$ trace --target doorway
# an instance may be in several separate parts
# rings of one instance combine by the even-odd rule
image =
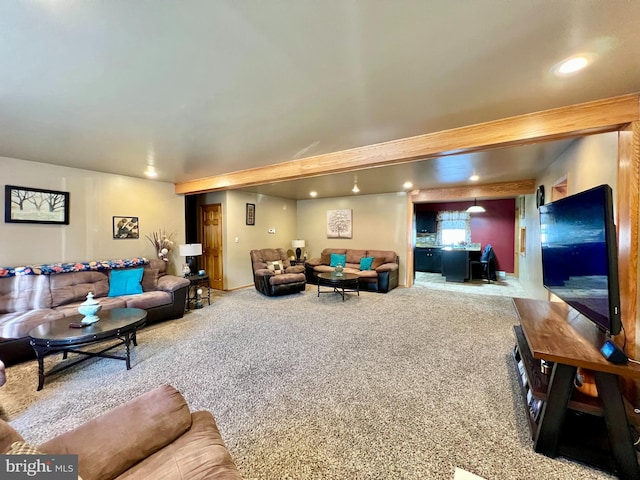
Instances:
[[[223,290],[223,272],[222,217],[222,204],[217,204],[203,205],[200,207],[201,229],[201,236],[203,252],[202,255],[205,270],[208,271],[210,287],[214,289]]]

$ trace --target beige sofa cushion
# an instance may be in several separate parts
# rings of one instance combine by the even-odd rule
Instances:
[[[366,256],[374,257],[374,259],[382,259],[385,261],[382,263],[394,263],[397,261],[397,257],[396,253],[392,251],[380,250],[368,250]]]
[[[0,338],[7,339],[13,339],[27,337],[31,330],[41,324],[62,318],[64,317],[63,313],[50,309],[41,309],[22,312],[9,313],[0,315]]]
[[[185,433],[191,426],[191,414],[184,398],[176,389],[168,385],[163,385],[121,405],[108,412],[85,423],[75,429],[58,436],[38,447],[43,453],[58,454],[77,454],[79,458],[79,473],[84,479],[105,480],[116,477],[143,459],[153,454]]]
[[[142,479],[165,480],[203,480],[208,479],[237,480],[241,478],[231,457],[225,446],[212,414],[204,411],[192,413],[192,425],[191,429],[166,447],[147,458],[119,476],[116,480],[137,480]]]
[[[359,269],[360,259],[366,256],[366,250],[360,250],[348,249],[346,252],[346,263],[349,264],[357,264]]]
[[[92,292],[96,298],[107,296],[109,291],[109,284],[108,273],[101,271],[82,271],[80,272],[72,272],[50,275],[52,302],[54,308],[62,305],[85,300],[88,293]]]
[[[0,278],[0,314],[7,313],[22,312],[26,312],[30,310],[52,308],[52,300],[49,288],[49,275],[19,275],[17,276]]]

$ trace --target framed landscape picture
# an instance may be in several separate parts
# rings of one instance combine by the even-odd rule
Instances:
[[[56,191],[7,185],[5,187],[5,223],[23,223],[56,224],[69,225],[69,192]]]
[[[113,239],[139,239],[139,224],[138,217],[128,216],[113,216]]]

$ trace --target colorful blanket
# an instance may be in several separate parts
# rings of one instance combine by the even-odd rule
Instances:
[[[148,264],[149,260],[143,256],[139,258],[82,262],[59,263],[49,264],[8,267],[0,267],[0,278],[22,275],[48,275],[60,273],[86,271],[101,271],[119,268],[138,266]]]

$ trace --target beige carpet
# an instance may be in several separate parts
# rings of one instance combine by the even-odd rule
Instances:
[[[171,383],[184,394],[192,409],[213,411],[225,440],[245,480],[407,479],[452,480],[458,467],[488,480],[554,479],[610,479],[614,477],[571,461],[547,458],[533,451],[512,356],[514,341],[512,326],[518,322],[510,297],[421,288],[398,288],[386,294],[369,293],[351,294],[344,303],[338,295],[316,296],[314,286],[304,292],[279,298],[266,298],[250,288],[215,297],[212,305],[186,314],[184,318],[144,328],[138,335],[138,346],[133,349],[132,370],[126,371],[123,362],[97,358],[47,379],[43,390],[36,393],[37,367],[34,361],[8,368],[8,382],[0,391],[0,402],[12,425],[34,444],[43,441],[160,384]],[[47,358],[48,367],[61,359]]]

